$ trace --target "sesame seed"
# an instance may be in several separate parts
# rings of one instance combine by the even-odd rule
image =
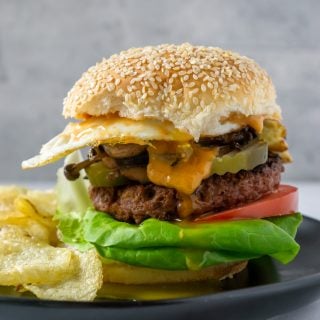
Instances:
[[[184,81],[188,81],[189,80],[189,76],[188,75],[184,75],[183,78]]]
[[[236,84],[231,84],[229,87],[229,91],[235,91],[237,89],[238,85]]]
[[[209,89],[213,89],[213,85],[210,81],[209,83],[208,81],[207,86]]]
[[[158,89],[158,85],[154,82],[150,82],[151,85],[154,90]]]
[[[192,90],[193,94],[195,94],[199,92],[199,88],[196,88]]]
[[[183,89],[181,88],[177,90],[176,93],[178,95],[180,95],[183,91]]]
[[[75,116],[89,112],[86,106],[87,101],[96,95],[105,93],[105,109],[107,113],[110,108],[116,108],[112,105],[113,100],[107,98],[114,94],[125,102],[133,101],[138,103],[137,108],[143,109],[151,101],[163,101],[165,107],[173,111],[177,108],[193,110],[189,103],[203,109],[206,105],[204,100],[199,101],[198,93],[206,91],[206,99],[207,103],[215,102],[216,99],[227,99],[239,103],[247,103],[252,100],[244,100],[233,93],[241,87],[241,91],[250,96],[255,92],[260,92],[254,95],[264,100],[268,91],[264,88],[272,85],[270,78],[258,65],[251,60],[235,53],[212,47],[193,46],[189,44],[177,45],[169,45],[151,46],[143,48],[133,48],[105,59],[90,68],[75,85],[70,91],[64,101],[64,116]]]
[[[107,90],[110,92],[114,90],[115,89],[115,85],[112,83],[108,83],[107,86]]]

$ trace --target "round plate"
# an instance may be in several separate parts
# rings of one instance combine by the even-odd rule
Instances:
[[[244,288],[234,290],[234,284],[237,279],[224,282],[225,291],[198,296],[189,298],[151,301],[99,300],[87,303],[75,302],[60,302],[39,300],[34,298],[25,298],[1,295],[0,300],[0,319],[33,319],[42,318],[47,320],[56,319],[75,319],[79,320],[86,319],[106,319],[119,320],[150,319],[154,320],[161,319],[194,319],[201,320],[217,318],[226,319],[234,318],[241,319],[261,319],[292,311],[314,301],[320,297],[320,255],[318,254],[320,245],[320,222],[312,219],[305,217],[297,236],[297,241],[301,246],[301,250],[297,258],[291,263],[287,265],[280,265],[267,258],[262,258],[250,262],[246,272],[239,275],[240,282]]]

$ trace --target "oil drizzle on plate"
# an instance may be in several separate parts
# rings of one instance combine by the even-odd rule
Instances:
[[[228,279],[221,281],[207,281],[176,284],[165,284],[143,285],[129,285],[110,283],[104,285],[98,293],[97,300],[112,299],[145,301],[186,298],[221,292],[227,290],[241,288],[248,286],[248,273],[246,269],[232,279]]]

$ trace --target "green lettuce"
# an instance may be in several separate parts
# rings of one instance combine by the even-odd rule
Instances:
[[[222,221],[211,223],[173,223],[149,218],[139,225],[133,225],[115,220],[108,214],[94,210],[87,191],[88,183],[83,177],[73,182],[66,180],[61,170],[58,174],[57,192],[58,196],[58,210],[56,217],[62,241],[83,251],[95,247],[100,255],[106,259],[110,259],[133,265],[160,269],[177,270],[195,270],[223,263],[229,263],[256,258],[267,255],[283,263],[287,263],[294,259],[299,251],[299,246],[294,239],[298,227],[302,220],[301,213],[265,219],[256,219],[232,221]],[[81,160],[78,153],[66,158],[66,163],[77,162]]]
[[[255,255],[248,253],[244,253],[221,251],[214,251],[174,248],[154,248],[140,249],[136,250],[110,247],[106,247],[96,246],[98,252],[102,257],[119,261],[125,263],[138,266],[160,269],[175,270],[198,270],[202,268],[224,263],[229,263],[251,259],[260,257],[260,255]]]
[[[55,189],[57,196],[57,210],[65,213],[72,212],[78,212],[85,213],[88,207],[92,206],[92,204],[88,194],[89,182],[85,179],[85,175],[83,171],[80,171],[80,176],[78,180],[72,181],[66,179],[63,172],[63,168],[59,168],[57,172],[57,181]],[[76,151],[66,157],[64,162],[64,166],[69,164],[76,163],[83,161],[83,158],[80,151]]]
[[[62,241],[75,247],[82,252],[93,247],[91,243],[87,241],[83,238],[83,218],[86,211],[92,204],[88,194],[89,182],[84,179],[84,173],[81,171],[79,179],[72,181],[66,179],[63,172],[63,168],[59,168],[57,174],[57,181],[55,189],[57,196],[57,211],[55,218],[58,222],[58,229],[61,231],[59,235]],[[65,157],[64,165],[81,162],[83,159],[79,150]]]
[[[80,217],[73,214],[65,214],[57,213],[61,220],[59,228],[65,242],[71,245],[78,245],[83,251],[86,243],[94,246],[103,258],[110,259],[133,265],[162,269],[175,270],[194,270],[218,264],[246,260],[268,255],[283,263],[288,263],[296,256],[299,250],[299,245],[295,242],[294,237],[302,218],[300,213],[269,219],[258,219],[234,221],[229,221],[201,224],[185,224],[173,223],[151,219],[146,220],[138,226],[115,220],[108,214],[89,208],[85,214]],[[76,238],[79,242],[75,243]]]

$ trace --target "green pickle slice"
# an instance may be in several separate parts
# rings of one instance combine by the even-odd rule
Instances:
[[[256,141],[249,143],[249,144],[239,151],[233,151],[224,155],[220,157],[215,158],[212,164],[212,169],[211,173],[214,174],[223,175],[228,172],[232,173],[236,173],[242,170],[251,170],[257,166],[266,162],[268,157],[268,147],[267,143],[260,140]]]
[[[121,175],[113,170],[107,167],[102,163],[104,162],[98,162],[91,165],[85,169],[86,173],[91,184],[93,186],[100,187],[98,186],[105,187],[111,187],[118,186],[126,184],[129,180],[125,177]]]
[[[261,140],[254,140],[240,150],[235,150],[213,160],[211,174],[223,175],[228,172],[232,173],[236,173],[242,170],[251,170],[257,166],[266,162],[268,157],[268,144]],[[91,185],[99,187],[114,187],[127,184],[131,180],[120,174],[119,171],[110,169],[101,162],[94,163],[85,169],[86,173]]]

